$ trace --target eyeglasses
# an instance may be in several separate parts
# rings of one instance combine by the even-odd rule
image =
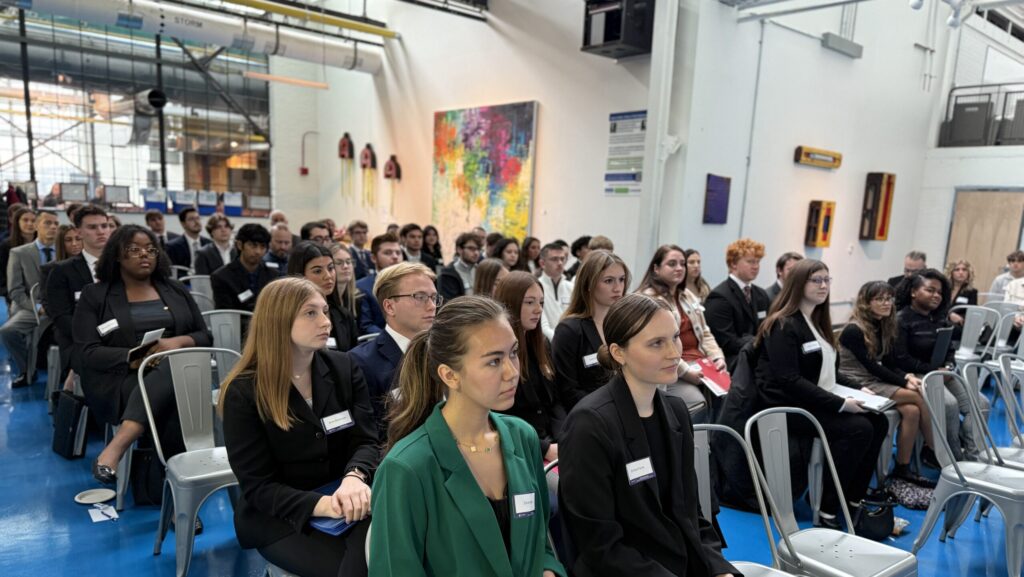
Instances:
[[[808,279],[808,282],[812,283],[819,286],[829,285],[833,282],[833,277],[812,277]]]
[[[435,306],[440,307],[444,301],[443,297],[437,293],[431,294],[424,292],[415,292],[417,293],[394,295],[388,298],[395,299],[406,297],[411,297],[421,306],[425,306],[429,303],[433,303]]]
[[[914,269],[904,268],[904,274],[908,276],[916,274],[918,274],[924,271],[926,269],[922,268]]]
[[[130,246],[125,249],[124,252],[127,256],[138,259],[143,257],[150,258],[156,258],[160,251],[155,247],[144,248],[136,246]]]
[[[889,296],[887,297],[879,297],[875,298],[870,301],[874,303],[885,304],[890,304],[894,303],[895,297]]]

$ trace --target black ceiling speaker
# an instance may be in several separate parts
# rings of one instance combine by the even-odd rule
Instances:
[[[652,43],[655,0],[585,0],[585,18],[582,51],[597,55],[615,59],[650,53]]]

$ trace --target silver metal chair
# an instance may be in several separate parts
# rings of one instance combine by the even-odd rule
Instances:
[[[265,572],[264,577],[300,577],[288,572],[268,562]]]
[[[380,333],[370,333],[363,335],[359,336],[356,343],[361,343],[375,339]]]
[[[180,281],[188,284],[190,288],[190,292],[202,294],[209,298],[211,302],[214,297],[210,275],[190,275],[179,278]]]
[[[917,575],[917,558],[912,554],[887,545],[860,537],[853,533],[853,525],[825,433],[816,419],[807,410],[791,407],[777,407],[761,411],[749,419],[745,428],[745,440],[751,446],[754,426],[758,430],[765,471],[757,476],[757,481],[763,484],[770,503],[774,502],[778,513],[776,523],[786,547],[778,547],[780,569],[797,574],[818,577],[912,577]],[[833,479],[846,523],[847,532],[815,527],[799,530],[793,511],[787,420],[787,414],[801,415],[811,421],[821,442],[826,462]],[[753,466],[760,470],[760,466],[754,461]]]
[[[979,303],[987,305],[989,302],[1000,301],[1006,297],[1004,293],[978,292]]]
[[[176,278],[182,278],[193,274],[193,270],[189,267],[178,265],[171,265],[172,275]]]
[[[1000,319],[996,329],[990,339],[985,351],[985,355],[994,358],[1003,353],[1010,352],[1016,347],[1016,343],[1009,343],[1009,337],[1013,328],[1013,324],[1016,316],[1022,313],[1020,305],[1006,301],[995,301],[985,304],[986,308],[990,308],[997,311],[1000,316]]]
[[[38,346],[44,332],[51,323],[49,317],[39,315],[39,306],[38,294],[41,289],[38,283],[34,283],[30,288],[29,295],[36,324],[32,331],[30,341],[28,353],[27,366],[25,370],[27,377],[29,383],[34,383],[36,375],[36,370],[38,351]]]
[[[713,431],[728,435],[740,444],[746,457],[752,478],[758,478],[759,472],[752,464],[753,454],[749,446],[737,432],[727,426],[715,424],[698,424],[693,426],[695,447],[694,462],[698,484],[698,493],[701,511],[706,513],[712,511],[710,468],[710,450],[709,433]],[[773,562],[772,567],[750,562],[731,562],[745,577],[791,577],[790,573],[779,570],[780,564],[769,517],[761,487],[761,482],[754,483],[755,492],[763,522]],[[775,506],[768,497],[773,516],[776,514]],[[789,535],[783,535],[784,540],[790,548]]]
[[[252,318],[252,312],[239,310],[220,309],[201,313],[211,331],[213,339],[213,343],[216,348],[225,349],[239,354],[242,349],[241,321],[242,317]],[[218,354],[215,358],[219,375],[222,380],[233,367],[239,356]]]
[[[981,306],[967,305],[959,305],[950,308],[949,313],[957,313],[964,317],[964,321],[959,348],[955,354],[955,360],[958,365],[969,362],[977,362],[982,360],[982,354],[978,351],[979,345],[987,349],[987,343],[981,343],[981,335],[988,326],[995,330],[1000,321],[1000,315],[996,310]]]
[[[213,299],[205,294],[193,291],[190,294],[200,310],[201,313],[212,311],[216,309],[215,303]]]
[[[1007,467],[992,443],[990,435],[986,435],[985,457],[991,462],[954,461],[952,449],[945,436],[943,402],[945,378],[961,378],[950,371],[933,371],[923,378],[924,398],[929,407],[935,436],[940,440],[936,455],[943,468],[919,534],[914,542],[912,551],[916,553],[925,543],[938,520],[939,515],[945,508],[946,514],[940,541],[969,514],[967,495],[973,495],[991,502],[1001,513],[1005,524],[1005,543],[1007,572],[1010,577],[1019,577],[1024,553],[1024,472]]]
[[[192,554],[196,517],[201,506],[210,495],[220,489],[238,484],[228,461],[226,448],[214,446],[213,428],[214,416],[212,401],[212,356],[217,355],[239,356],[237,352],[218,348],[186,348],[149,355],[138,368],[139,382],[143,382],[143,373],[150,362],[160,360],[169,364],[181,428],[186,451],[167,459],[163,452],[145,385],[140,388],[157,455],[166,468],[166,472],[159,524],[154,546],[154,555],[159,555],[173,513],[174,514],[177,577],[187,576]]]
[[[1024,418],[1024,411],[1019,398],[1015,390],[1020,380],[1024,379],[1024,356],[1019,351],[1015,354],[1008,353],[999,356],[998,361],[1002,369],[995,373],[999,395],[1003,400],[1006,407],[1006,418],[1012,437],[1011,445],[1015,447],[1024,446],[1024,436],[1018,424],[1020,419]]]
[[[129,447],[123,454],[116,467],[115,502],[115,509],[121,512],[124,508],[125,497],[129,487],[131,466],[134,449],[137,443],[132,443]],[[108,423],[105,426],[105,446],[116,434],[119,427]]]
[[[62,388],[61,375],[61,367],[60,350],[57,345],[51,345],[47,351],[47,378],[44,399],[48,405],[48,413],[52,413],[54,409],[53,402],[53,393]]]

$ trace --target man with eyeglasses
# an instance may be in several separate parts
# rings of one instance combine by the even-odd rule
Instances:
[[[471,295],[475,279],[476,266],[480,258],[482,241],[474,232],[467,232],[459,235],[456,240],[456,258],[447,266],[442,268],[438,281],[438,291],[447,300],[451,300],[460,296]]]
[[[359,301],[359,326],[361,334],[367,334],[380,333],[384,330],[385,318],[379,303],[375,297],[374,288],[378,272],[402,262],[403,256],[398,237],[392,234],[386,234],[375,237],[371,243],[371,258],[375,268],[374,272],[358,280],[356,284],[357,289],[364,295]]]
[[[236,259],[215,271],[211,276],[215,307],[221,309],[253,311],[257,298],[263,287],[279,277],[278,272],[268,268],[263,261],[270,239],[270,233],[261,225],[250,223],[241,226],[235,238],[235,248],[238,254]]]
[[[112,232],[107,213],[98,206],[89,204],[79,207],[73,214],[72,220],[83,242],[83,250],[79,255],[60,261],[49,275],[45,289],[44,306],[53,323],[55,330],[54,338],[61,352],[62,379],[66,377],[70,366],[72,342],[72,319],[82,291],[86,286],[95,282],[96,264]]]
[[[326,247],[330,244],[331,240],[330,230],[324,222],[318,221],[310,222],[303,225],[300,230],[300,236],[302,241],[309,241],[324,247]]]
[[[542,331],[549,341],[553,339],[555,329],[569,304],[574,284],[563,276],[567,257],[567,251],[562,245],[555,243],[550,243],[542,247],[540,255],[540,262],[542,273],[539,278],[544,293],[543,312],[541,325]]]
[[[926,262],[926,253],[919,251],[911,251],[905,256],[904,263],[904,269],[903,274],[888,279],[887,283],[896,288],[905,280],[910,278],[928,268]]]
[[[30,371],[28,367],[29,349],[32,343],[32,335],[37,325],[37,314],[33,307],[41,295],[42,291],[31,294],[32,287],[40,282],[40,270],[42,265],[51,262],[55,257],[55,242],[58,230],[58,219],[55,213],[48,211],[40,211],[35,222],[36,240],[11,250],[8,268],[7,283],[8,295],[11,301],[10,317],[0,328],[0,340],[8,350],[11,362],[18,375],[12,382],[12,389],[30,385],[28,378]],[[38,311],[38,317],[42,317],[47,313],[41,306]]]
[[[272,226],[270,230],[271,237],[269,249],[263,259],[267,267],[277,271],[280,276],[286,275],[289,254],[293,246],[293,236],[285,223],[277,223]]]
[[[395,372],[411,340],[419,333],[430,328],[438,307],[444,301],[435,290],[435,274],[422,264],[402,262],[389,266],[376,275],[372,296],[380,303],[385,319],[385,327],[375,339],[362,343],[350,352],[350,356],[362,370],[366,380],[381,440],[386,437],[387,426],[385,401],[395,382]]]

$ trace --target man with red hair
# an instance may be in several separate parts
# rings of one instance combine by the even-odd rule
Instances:
[[[745,238],[736,241],[728,246],[726,256],[730,277],[713,289],[706,300],[706,319],[715,339],[725,354],[729,372],[734,369],[737,357],[744,345],[753,340],[762,321],[766,318],[771,300],[765,290],[753,284],[759,273],[760,262],[765,253],[764,244]]]

